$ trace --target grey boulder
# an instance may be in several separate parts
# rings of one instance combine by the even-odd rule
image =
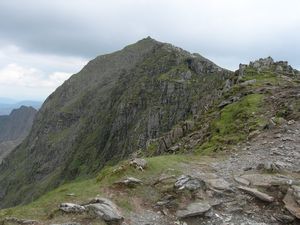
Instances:
[[[188,175],[181,175],[177,180],[174,185],[175,188],[179,190],[184,190],[184,189],[192,191],[194,191],[198,189],[203,188],[205,186],[205,182],[202,180],[198,178],[194,178]]]
[[[192,203],[189,205],[184,209],[178,210],[176,214],[179,219],[182,219],[190,217],[202,216],[211,209],[211,206],[207,203],[199,202],[195,202],[197,203]]]
[[[118,210],[116,205],[111,201],[105,198],[97,198],[93,200],[92,200],[91,204],[86,205],[86,208],[89,214],[97,218],[99,218],[103,220],[109,224],[117,225],[122,224],[122,223],[124,219],[120,211]]]
[[[85,211],[85,207],[77,204],[69,203],[61,203],[59,209],[62,211],[69,213],[81,213]]]

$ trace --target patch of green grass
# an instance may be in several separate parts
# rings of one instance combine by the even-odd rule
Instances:
[[[173,169],[178,168],[178,163],[188,161],[188,156],[178,155],[165,155],[163,156],[159,156],[155,157],[147,158],[148,165],[146,170],[142,171],[136,169],[130,166],[128,161],[124,161],[115,166],[111,167],[107,167],[102,170],[99,174],[97,178],[98,182],[101,182],[101,185],[110,185],[119,179],[124,176],[132,176],[144,180],[156,179],[159,174],[163,171],[169,168]]]
[[[196,150],[196,152],[201,153],[208,153],[223,149],[224,147],[238,143],[240,141],[245,140],[250,132],[260,128],[264,126],[266,122],[264,118],[261,116],[263,112],[263,94],[252,94],[242,98],[241,100],[232,104],[228,105],[222,109],[219,118],[213,121],[210,128],[211,135],[209,140],[200,146]]]
[[[254,86],[259,86],[264,85],[268,83],[272,85],[279,85],[281,81],[281,80],[278,75],[271,71],[263,71],[258,73],[255,69],[251,68],[247,68],[244,73],[245,73],[245,75],[242,80],[243,81],[241,82],[255,79],[256,81],[257,82],[251,85]]]
[[[94,197],[98,194],[100,194],[100,190],[99,185],[96,181],[96,179],[91,179],[82,181],[77,181],[67,184],[63,185],[56,189],[44,195],[35,201],[27,205],[14,207],[14,208],[5,209],[0,211],[0,219],[4,217],[10,217],[10,216],[19,218],[30,219],[45,219],[50,216],[50,214],[57,210],[60,203],[64,202],[68,202],[81,203],[86,201],[90,198]],[[68,194],[74,194],[74,196],[68,196]]]
[[[116,181],[122,178],[122,177],[131,176],[141,179],[147,183],[157,179],[160,173],[169,169],[175,170],[172,172],[179,175],[180,171],[179,166],[180,162],[188,162],[191,160],[190,156],[178,155],[166,155],[146,159],[148,162],[148,166],[146,170],[140,171],[129,166],[128,161],[124,161],[115,166],[104,168],[99,174],[97,179],[80,180],[65,184],[54,190],[49,192],[30,204],[2,210],[0,210],[0,219],[6,217],[15,217],[23,219],[28,219],[47,220],[53,213],[57,212],[59,204],[63,202],[82,203],[87,202],[89,199],[103,194],[103,188],[109,187]],[[128,196],[137,196],[151,201],[157,198],[158,194],[149,186],[145,186],[138,187],[135,189],[129,190]],[[130,211],[132,207],[128,197],[124,196],[124,198],[117,198],[116,201],[117,205],[126,211]],[[118,168],[124,166],[124,170],[116,172]],[[70,194],[74,194],[74,196],[70,196]]]

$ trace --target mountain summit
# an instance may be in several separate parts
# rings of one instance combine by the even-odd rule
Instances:
[[[38,113],[29,136],[4,161],[0,167],[0,207],[6,207],[28,202],[65,181],[79,177],[93,174],[109,163],[114,163],[138,151],[148,154],[155,154],[147,151],[147,143],[152,140],[171,130],[179,122],[191,119],[196,115],[201,115],[221,94],[224,90],[225,82],[233,73],[218,66],[198,54],[192,54],[170,44],[162,43],[148,37],[111,54],[99,56],[92,60],[78,73],[74,75],[48,97]]]

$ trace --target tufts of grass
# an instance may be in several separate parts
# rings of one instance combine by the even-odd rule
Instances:
[[[207,153],[214,152],[218,150],[221,150],[227,146],[235,144],[246,139],[249,133],[254,130],[262,128],[266,124],[266,120],[261,116],[263,112],[263,94],[252,94],[242,98],[241,100],[232,104],[228,105],[221,110],[219,118],[215,119],[211,124],[210,131],[211,135],[209,140],[197,148],[195,152],[202,153]]]
[[[128,161],[124,161],[115,166],[111,167],[107,167],[102,170],[97,177],[97,181],[102,183],[100,185],[111,185],[116,181],[124,176],[131,176],[136,177],[143,180],[147,180],[156,179],[159,174],[165,170],[172,168],[174,169],[178,167],[179,162],[184,162],[188,160],[188,156],[178,155],[165,155],[163,156],[159,156],[155,157],[147,158],[148,164],[146,170],[142,171],[137,170],[130,166]]]
[[[280,85],[280,84],[282,81],[278,75],[271,71],[267,71],[257,72],[258,71],[252,68],[247,68],[245,71],[245,76],[244,76],[242,81],[241,82],[255,79],[257,83],[251,85],[254,86],[261,86],[267,84],[267,83],[273,85]]]
[[[44,220],[48,218],[51,214],[57,210],[60,203],[65,202],[70,202],[79,203],[84,202],[88,199],[95,196],[100,193],[99,185],[96,181],[96,179],[90,179],[82,181],[77,181],[67,184],[63,185],[58,188],[54,190],[49,192],[30,204],[2,210],[0,212],[0,218],[7,217],[14,217],[26,219],[33,219]]]

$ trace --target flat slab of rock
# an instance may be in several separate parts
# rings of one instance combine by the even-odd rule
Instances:
[[[274,201],[274,197],[270,196],[269,195],[259,191],[256,189],[247,187],[239,186],[238,188],[243,191],[255,197],[256,197],[261,200],[267,202],[272,202]]]
[[[238,176],[234,177],[234,180],[239,183],[243,185],[248,186],[250,185],[250,181],[244,178],[240,177],[236,177]]]
[[[280,177],[276,175],[266,174],[247,174],[240,176],[240,177],[247,180],[254,186],[266,187],[270,187],[276,185],[284,185],[288,184],[289,185],[293,183],[293,180],[292,180],[287,177]]]
[[[202,216],[211,209],[211,207],[208,203],[196,202],[197,203],[192,203],[185,208],[177,211],[176,216],[180,219],[182,219],[190,217]]]
[[[219,178],[215,179],[210,179],[206,180],[206,183],[211,187],[218,190],[231,190],[231,185],[226,181],[222,178]]]
[[[59,209],[65,212],[70,213],[81,213],[85,211],[85,207],[77,204],[69,203],[61,203]]]
[[[283,200],[283,201],[285,204],[286,209],[297,218],[300,219],[300,206],[297,202],[294,195],[293,190],[291,187],[290,189],[288,189],[287,193]]]
[[[179,177],[175,183],[174,186],[176,189],[181,190],[188,189],[186,190],[194,191],[198,189],[203,188],[205,186],[205,182],[202,180],[201,179],[192,177],[188,175],[183,175]]]
[[[97,218],[99,218],[110,224],[118,225],[122,223],[124,219],[121,213],[117,208],[117,207],[114,203],[109,200],[105,198],[97,198],[93,200],[92,200],[91,204],[86,205],[86,208],[89,214]]]

